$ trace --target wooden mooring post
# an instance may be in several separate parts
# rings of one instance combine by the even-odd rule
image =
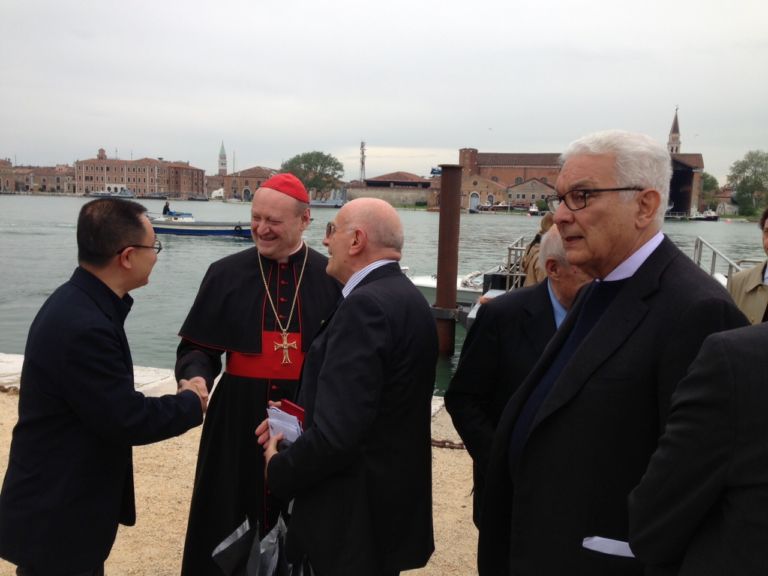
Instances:
[[[461,165],[441,164],[441,175],[437,275],[436,298],[433,307],[433,314],[436,320],[439,342],[439,356],[453,356],[455,346],[455,328],[457,316],[457,288],[461,195]]]

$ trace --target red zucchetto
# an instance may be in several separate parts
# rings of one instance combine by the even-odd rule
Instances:
[[[310,202],[307,190],[299,179],[290,173],[281,173],[273,176],[264,182],[261,186],[263,188],[269,188],[278,191],[294,198],[300,201],[308,204]]]

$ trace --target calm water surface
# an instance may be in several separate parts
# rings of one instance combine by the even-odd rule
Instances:
[[[23,354],[27,332],[37,310],[56,287],[68,279],[76,265],[75,225],[79,209],[88,199],[27,196],[0,196],[0,352]],[[193,300],[203,275],[212,261],[250,246],[249,240],[180,237],[163,235],[163,248],[148,285],[131,293],[136,303],[125,324],[135,364],[171,368],[174,364],[177,333]],[[522,234],[529,240],[538,230],[539,219],[523,215],[480,214],[461,216],[459,259],[459,272],[463,274],[492,267],[506,259],[506,246]],[[731,258],[763,258],[760,231],[755,223],[721,221],[717,222],[671,222],[665,224],[664,231],[687,254],[692,255],[695,238],[700,235]],[[439,217],[437,213],[401,210],[405,233],[405,248],[402,264],[408,266],[413,275],[432,274],[436,269]],[[192,212],[198,220],[249,221],[249,204],[209,203],[171,201],[172,210]],[[322,241],[326,222],[334,217],[336,209],[320,208],[312,211],[314,220],[305,234],[307,244],[324,253]],[[164,202],[159,200],[141,200],[151,213],[160,213]],[[440,383],[446,382],[455,361],[440,367]],[[457,354],[464,336],[461,330],[457,337]]]

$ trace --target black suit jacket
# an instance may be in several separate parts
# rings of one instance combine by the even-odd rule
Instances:
[[[593,552],[582,547],[583,538],[597,536],[626,542],[628,538],[627,496],[642,476],[666,419],[670,396],[697,353],[705,337],[714,332],[747,324],[727,293],[666,238],[623,287],[564,368],[537,413],[513,475],[507,457],[511,431],[523,405],[559,351],[574,326],[589,291],[583,291],[559,331],[555,335],[532,372],[507,405],[494,437],[480,529],[478,563],[481,576],[498,576],[512,573],[610,575],[641,574],[642,566],[634,559]]]
[[[720,333],[708,337],[687,377],[679,384],[673,398],[665,432],[640,484],[630,495],[630,541],[633,550],[640,559],[651,565],[668,565],[670,574],[685,576],[723,575],[765,575],[768,565],[768,323]]]
[[[73,574],[95,568],[108,557],[119,523],[134,525],[135,513],[131,446],[149,443],[180,434],[203,421],[200,401],[193,391],[150,399],[134,389],[133,366],[123,324],[132,302],[129,295],[122,300],[94,276],[79,267],[70,279],[49,297],[30,327],[21,377],[18,424],[14,428],[7,471],[0,496],[0,555],[11,562],[45,574]]]
[[[538,285],[508,292],[482,305],[464,343],[458,365],[445,396],[445,405],[452,418],[455,427],[473,459],[474,499],[473,519],[478,526],[487,464],[494,432],[506,403],[532,369],[556,329],[554,315],[546,279]]]
[[[433,550],[431,479],[431,403],[437,353],[436,327],[426,300],[394,263],[375,269],[345,298],[313,342],[305,361],[298,400],[306,409],[305,433],[291,446],[272,458],[267,469],[270,490],[279,497],[296,499],[288,529],[288,550],[293,558],[306,554],[318,573],[327,576],[371,574],[415,568],[425,565]]]

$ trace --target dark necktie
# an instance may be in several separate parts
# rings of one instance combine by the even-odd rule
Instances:
[[[526,401],[516,421],[509,441],[508,452],[508,464],[512,474],[521,456],[523,447],[530,431],[531,426],[539,409],[548,395],[561,372],[569,362],[583,340],[595,325],[616,296],[626,280],[604,282],[594,281],[585,297],[585,301],[573,328],[547,370]]]

